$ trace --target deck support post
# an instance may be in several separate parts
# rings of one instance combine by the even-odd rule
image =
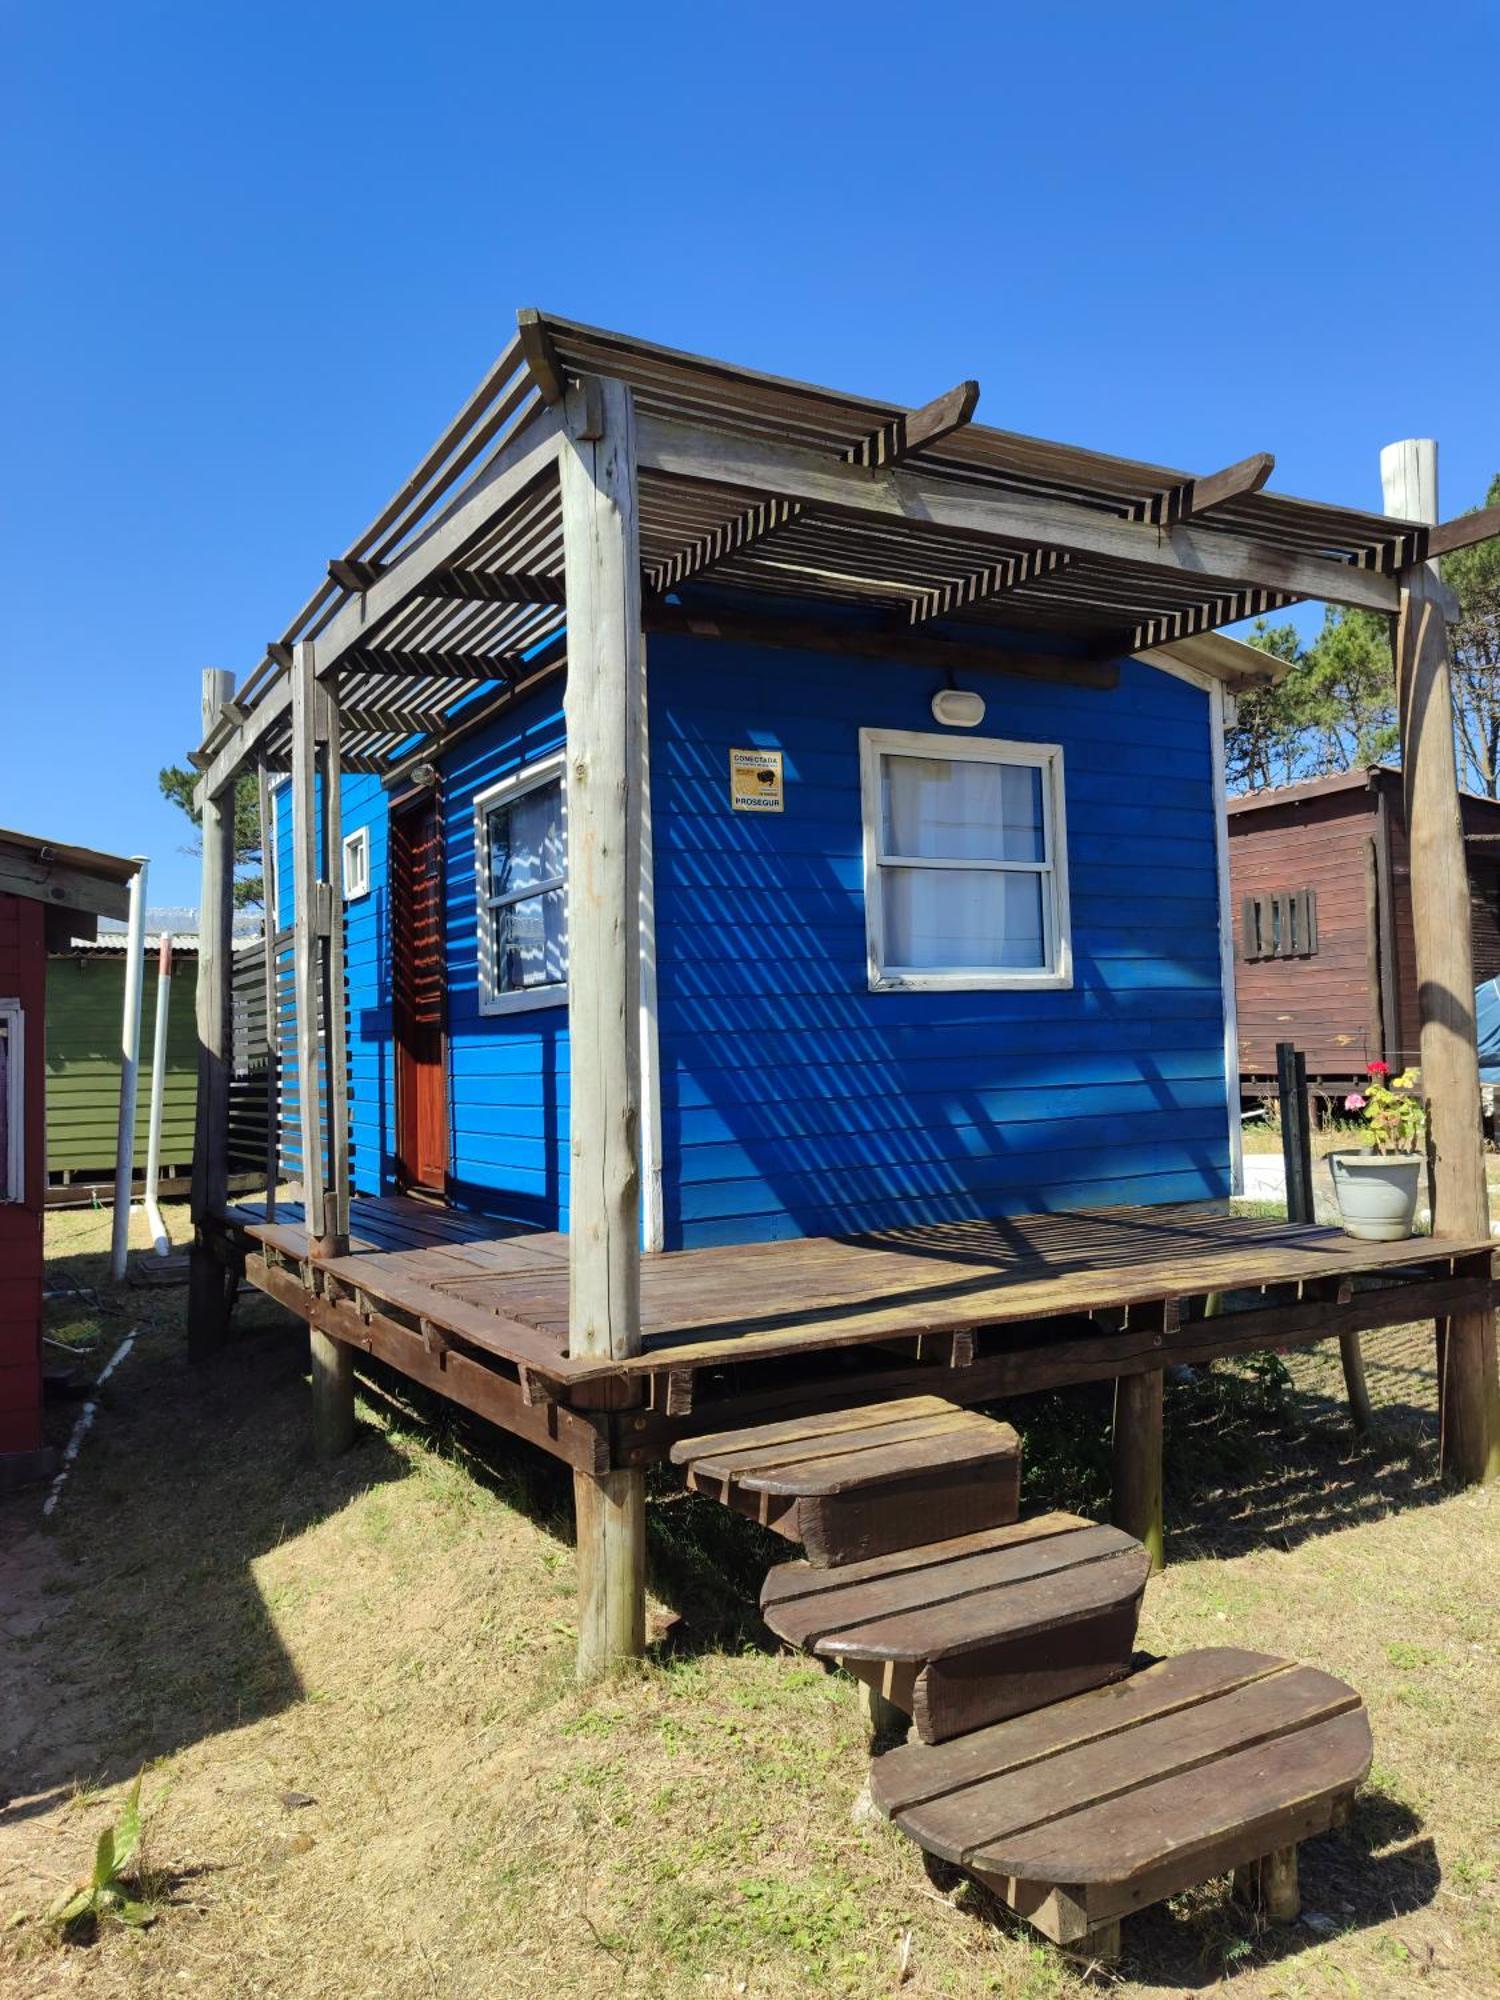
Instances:
[[[880,1689],[862,1679],[857,1682],[860,1706],[873,1752],[905,1743],[911,1731],[912,1717],[888,1698]]]
[[[258,824],[262,864],[264,1049],[266,1072],[265,1213],[267,1222],[275,1221],[280,1159],[280,1066],[279,1001],[275,933],[278,913],[273,906],[272,886],[276,878],[274,849],[278,830],[272,805],[269,775],[263,755],[256,761]]]
[[[1402,570],[1394,649],[1419,1003],[1422,1085],[1428,1113],[1427,1136],[1434,1236],[1486,1240],[1490,1234],[1475,1026],[1469,878],[1456,759],[1445,592],[1435,561]],[[1500,1475],[1500,1394],[1496,1386],[1495,1313],[1486,1309],[1452,1314],[1439,1345],[1442,1468],[1446,1478],[1467,1485]],[[1386,512],[1428,522],[1437,521],[1437,449],[1433,440],[1411,439],[1387,446],[1380,456]]]
[[[1295,1921],[1300,1911],[1297,1846],[1293,1844],[1273,1851],[1258,1860],[1234,1869],[1233,1892],[1238,1899],[1259,1912],[1269,1921],[1288,1923]]]
[[[199,1362],[218,1350],[228,1338],[237,1281],[236,1270],[219,1255],[209,1237],[227,1203],[229,1094],[232,1053],[232,941],[236,772],[222,789],[205,797],[201,817],[202,875],[196,1014],[198,1048],[197,1091],[191,1188],[194,1239],[189,1261],[188,1354]],[[235,676],[226,669],[205,669],[202,681],[202,727],[205,740],[217,723],[221,707],[234,696]]]
[[[316,1455],[325,1458],[337,1457],[353,1443],[355,1432],[353,1349],[347,1344],[311,1326],[309,1332],[313,1432]]]
[[[568,633],[566,740],[571,1163],[569,1249],[570,1353],[626,1358],[640,1351],[640,959],[642,755],[642,639],[634,399],[623,383],[589,379],[570,387],[565,398],[560,470]],[[575,1472],[579,1611],[578,1676],[585,1681],[610,1671],[644,1650],[644,1473],[624,1468],[599,1475]]]
[[[1316,1222],[1311,1145],[1311,1123],[1305,1055],[1289,1042],[1277,1042],[1276,1050],[1288,1221],[1310,1225]],[[1363,1436],[1372,1429],[1372,1415],[1359,1336],[1356,1332],[1339,1334],[1340,1356],[1354,1429]]]
[[[1149,1554],[1153,1573],[1164,1567],[1163,1468],[1163,1370],[1157,1369],[1116,1377],[1113,1431],[1113,1493],[1111,1517],[1113,1523],[1140,1541]]]
[[[304,641],[297,646],[292,672],[292,834],[294,869],[294,975],[303,1196],[310,1257],[323,1260],[347,1253],[349,1229],[348,1141],[342,910],[337,881],[341,842],[340,775],[337,710],[330,690],[318,679],[314,644]],[[321,1455],[332,1455],[347,1447],[354,1435],[354,1387],[351,1351],[314,1329],[309,1329],[315,1443]]]

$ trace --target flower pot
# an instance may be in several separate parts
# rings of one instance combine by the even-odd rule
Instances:
[[[1403,1239],[1411,1235],[1419,1196],[1423,1157],[1418,1154],[1380,1154],[1370,1151],[1329,1153],[1328,1159],[1345,1231],[1358,1239],[1383,1241]]]

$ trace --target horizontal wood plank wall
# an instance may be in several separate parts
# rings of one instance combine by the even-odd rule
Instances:
[[[450,1197],[455,1206],[546,1229],[567,1227],[568,1134],[567,1117],[569,1065],[566,1003],[494,1016],[479,1012],[474,795],[564,746],[560,676],[451,751],[442,766],[448,1008],[449,1113],[451,1130]]]
[[[23,1013],[24,1081],[24,1199],[0,1204],[0,1453],[36,1450],[41,1444],[41,1335],[43,1252],[42,1218],[45,1186],[45,905],[36,899],[0,894],[0,997],[19,999]]]
[[[1500,861],[1500,804],[1467,796],[1462,802],[1464,829],[1469,841],[1471,940],[1475,985],[1500,975],[1500,879],[1495,862]],[[1399,780],[1391,780],[1391,857],[1396,906],[1396,952],[1400,1046],[1393,1060],[1398,1067],[1418,1065],[1420,1058],[1420,1027],[1415,962],[1415,932],[1410,890],[1410,859],[1402,811]]]
[[[48,1171],[114,1175],[119,1101],[121,1023],[124,983],[124,958],[86,953],[51,956],[47,968],[47,1161]],[[197,1081],[196,956],[175,955],[171,987],[161,1153],[163,1164],[188,1164],[192,1157]],[[141,1020],[142,1069],[136,1115],[135,1164],[144,1169],[151,1098],[151,1056],[155,1020],[158,956],[154,946],[146,953]]]
[[[1235,929],[1241,1075],[1275,1076],[1277,1041],[1292,1040],[1305,1053],[1310,1076],[1357,1077],[1378,1051],[1378,1014],[1370,996],[1367,914],[1368,842],[1378,834],[1374,795],[1362,787],[1229,815],[1231,890]],[[1245,960],[1241,912],[1245,898],[1288,894],[1310,888],[1316,892],[1317,951],[1308,958]]]
[[[1246,1078],[1274,1077],[1276,1041],[1291,1039],[1306,1053],[1310,1077],[1357,1078],[1377,1051],[1378,1031],[1369,986],[1370,956],[1367,945],[1367,842],[1379,838],[1375,794],[1361,785],[1298,800],[1274,801],[1229,815],[1231,882],[1238,944],[1243,898],[1316,889],[1318,952],[1308,959],[1246,961],[1237,955],[1241,1072]],[[1409,855],[1403,820],[1399,774],[1387,773],[1379,780],[1388,798],[1393,914],[1381,913],[1395,975],[1395,1046],[1383,1053],[1396,1070],[1419,1063],[1419,1022]],[[1469,797],[1462,802],[1465,830],[1470,839],[1471,935],[1476,983],[1500,975],[1500,803]]]
[[[1223,1197],[1230,1186],[1207,696],[1199,689],[1130,661],[1113,692],[973,674],[989,705],[980,734],[1063,744],[1076,979],[1072,991],[869,993],[866,975],[858,732],[862,726],[936,732],[929,707],[939,676],[890,662],[807,655],[662,635],[652,638],[651,740],[667,1248],[694,1247],[1000,1213]],[[778,747],[785,757],[786,810],[778,816],[729,809],[729,750]]]

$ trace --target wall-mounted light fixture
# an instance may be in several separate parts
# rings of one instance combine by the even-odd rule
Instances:
[[[972,729],[983,721],[986,710],[985,700],[976,692],[946,686],[932,697],[931,709],[935,720],[946,726]]]
[[[438,781],[437,767],[431,762],[424,761],[413,766],[408,773],[409,783],[415,788],[423,789],[435,786]]]

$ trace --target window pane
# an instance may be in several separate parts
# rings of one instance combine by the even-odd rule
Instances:
[[[495,985],[499,992],[519,991],[565,981],[567,974],[566,931],[566,891],[555,889],[499,907],[494,911]]]
[[[1041,767],[890,754],[883,759],[884,850],[888,853],[919,858],[1040,862],[1045,860]]]
[[[562,786],[560,777],[490,811],[488,818],[491,883],[490,894],[497,896],[513,893],[544,880],[560,878],[565,872],[565,841],[562,805]]]
[[[974,968],[1047,969],[1043,908],[1044,878],[1039,874],[976,870],[891,867],[883,870],[886,963],[912,969]]]

